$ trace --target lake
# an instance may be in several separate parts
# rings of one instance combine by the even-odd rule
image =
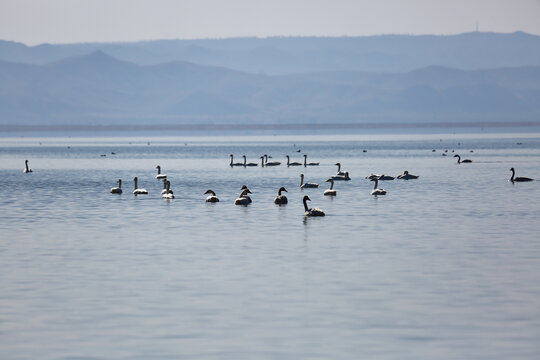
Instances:
[[[540,182],[510,183],[510,167],[516,168],[516,175],[540,179],[540,133],[507,134],[309,135],[266,136],[84,137],[0,138],[0,359],[498,359],[537,359],[540,352]],[[380,181],[379,186],[387,191],[386,196],[371,196],[372,182],[364,178],[372,173],[396,176],[406,170],[421,177],[415,180]],[[264,153],[283,164],[275,167],[229,167],[230,153],[238,163],[244,153],[249,162],[258,162]],[[337,172],[337,161],[353,180],[336,182],[337,197],[322,196],[329,177]],[[161,198],[162,182],[155,179],[158,163],[167,175],[176,198],[169,201]],[[304,218],[302,196],[308,194],[312,205],[325,210],[325,218]],[[234,206],[243,184],[252,191],[250,206]],[[294,161],[303,161],[303,153],[320,166],[286,167],[286,154]],[[280,207],[272,203],[280,186],[286,187],[289,204]],[[307,181],[321,184],[318,189],[299,189],[301,172]],[[205,190],[213,189],[221,201],[215,204],[205,203]],[[149,195],[132,196],[134,176]],[[123,195],[108,193],[122,179]],[[454,153],[474,161],[469,164],[457,164]],[[25,158],[34,172],[23,173]]]

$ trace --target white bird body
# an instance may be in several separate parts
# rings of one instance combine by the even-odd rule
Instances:
[[[325,215],[324,211],[318,208],[308,208],[307,203],[307,201],[311,201],[311,200],[306,194],[303,199],[303,203],[305,211],[305,216],[310,217],[316,217],[325,216]]]
[[[219,202],[219,200],[216,195],[216,193],[212,190],[208,189],[204,194],[210,194],[206,199],[205,201],[208,202],[212,203]]]
[[[136,195],[148,194],[148,192],[147,190],[142,188],[138,188],[138,178],[136,177],[132,180],[134,180],[134,189],[133,194]]]
[[[290,158],[289,155],[286,155],[287,161],[287,166],[301,166],[302,164],[298,162],[290,162]]]
[[[301,180],[300,187],[301,189],[308,188],[318,188],[319,186],[319,184],[313,183],[304,183],[304,174],[300,174]]]
[[[118,187],[111,188],[110,193],[115,194],[122,194],[121,183],[122,183],[121,179],[118,179]]]
[[[330,196],[335,196],[337,195],[337,191],[333,189],[334,184],[334,180],[331,178],[326,181],[331,183],[330,188],[324,191],[323,195]]]

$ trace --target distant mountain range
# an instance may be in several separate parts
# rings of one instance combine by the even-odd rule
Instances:
[[[163,41],[117,44],[44,45],[32,47],[0,40],[0,125],[26,124],[31,125],[190,124],[381,123],[496,121],[512,122],[540,120],[540,37],[522,33],[504,34],[471,33],[453,36],[390,36],[351,38],[293,38]]]
[[[333,71],[398,72],[405,72],[433,65],[468,70],[505,67],[540,66],[540,36],[519,32],[508,34],[475,32],[456,35],[437,36],[433,35],[412,36],[406,35],[389,35],[358,37],[290,37],[189,40],[168,40],[122,43],[91,43],[60,45],[45,44],[29,47],[20,43],[0,41],[0,60],[36,64],[46,64],[69,57],[84,55],[100,50],[118,59],[142,65],[154,65],[176,61],[184,61],[203,65],[225,67],[245,72],[273,75]]]

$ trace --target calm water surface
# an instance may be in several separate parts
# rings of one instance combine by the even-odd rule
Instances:
[[[540,348],[540,182],[511,184],[509,167],[515,167],[518,175],[540,179],[540,133],[515,135],[332,136],[178,138],[1,138],[0,148],[0,359],[537,359]],[[319,167],[229,168],[229,153],[239,162],[243,153],[254,163],[265,152],[284,164],[287,153],[297,162],[305,152],[311,161],[321,162]],[[380,182],[387,196],[370,196],[373,183],[363,178],[373,172],[396,176],[406,169],[421,178]],[[354,180],[336,183],[337,198],[323,197],[327,177],[336,173],[338,160]],[[155,179],[157,163],[169,177],[176,199],[169,201],[161,199],[162,183]],[[301,198],[305,194],[328,215],[323,218],[304,219]],[[251,189],[253,202],[248,208],[232,205],[243,183]],[[280,185],[288,188],[289,205],[279,207],[272,203]],[[320,183],[322,188],[299,190],[300,173],[305,173],[307,181]],[[134,175],[150,195],[134,197],[131,193]],[[217,204],[205,204],[203,192],[211,187],[222,201]],[[119,177],[124,181],[122,196],[108,193]],[[473,159],[473,164],[455,164],[454,153]],[[23,174],[24,159],[29,159],[33,174]],[[449,157],[440,156],[447,148]]]

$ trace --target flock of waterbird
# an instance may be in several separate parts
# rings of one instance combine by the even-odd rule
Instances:
[[[410,174],[406,169],[403,173],[395,177],[383,174],[378,175],[372,173],[364,178],[374,182],[374,186],[371,195],[377,196],[382,195],[386,195],[386,190],[377,187],[380,181],[399,179],[406,180],[418,179],[419,176]],[[330,188],[324,191],[323,195],[328,196],[337,196],[337,191],[333,189],[335,181],[347,181],[351,180],[348,171],[341,171],[341,163],[333,164],[338,167],[336,174],[330,177],[325,182],[330,182]],[[161,165],[156,166],[157,172],[156,179],[163,181],[163,190],[160,192],[163,198],[169,200],[174,199],[174,193],[166,174],[161,172]],[[235,199],[234,204],[246,206],[253,202],[250,196],[251,192],[247,186],[243,184],[239,197]],[[312,201],[306,194],[302,200],[304,205],[305,215],[309,217],[321,216],[325,216],[325,212],[318,208],[309,208],[306,201]],[[297,166],[319,166],[319,162],[307,162],[307,155],[303,154],[304,159],[303,163],[290,161],[290,156],[286,155],[287,160],[286,167]],[[239,163],[235,163],[233,154],[230,154],[230,167],[254,167],[260,165],[257,163],[248,163],[245,155],[242,156],[243,162]],[[282,193],[287,191],[284,187],[280,187],[273,203],[279,205],[284,205],[288,203],[287,197]],[[261,161],[261,167],[281,166],[281,162],[277,161],[267,161],[272,157],[265,154],[260,157]],[[304,174],[300,174],[300,189],[313,188],[318,188],[320,184],[309,182],[304,182],[305,177]],[[513,166],[510,170],[512,174],[510,180],[512,183],[517,182],[527,182],[536,180],[528,177],[516,177]],[[149,193],[146,189],[138,187],[138,177],[133,177],[134,185],[133,195],[144,195]],[[205,200],[206,202],[213,203],[219,202],[219,199],[213,190],[209,189],[203,195],[208,195]],[[110,189],[110,193],[115,194],[122,194],[122,180],[118,179],[118,186]],[[472,163],[471,159],[461,159],[460,155],[456,154],[458,164],[467,163]],[[32,173],[33,171],[29,167],[28,160],[25,160],[25,166],[24,173]]]

